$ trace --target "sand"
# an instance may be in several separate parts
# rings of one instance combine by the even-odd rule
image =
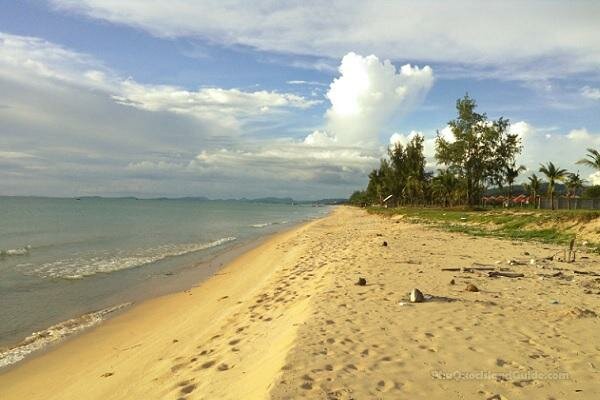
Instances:
[[[339,207],[329,216],[278,235],[233,261],[216,275],[191,290],[145,301],[102,325],[0,375],[0,399],[374,399],[421,398],[504,399],[600,399],[600,277],[576,273],[572,270],[600,272],[598,255],[571,264],[540,260],[558,250],[555,246],[470,237],[367,214],[356,208]],[[487,271],[441,271],[445,268],[470,267],[475,263],[525,274],[523,278],[487,277]],[[416,286],[426,295],[424,303],[408,303],[408,292]],[[508,265],[507,260],[525,261],[528,265]],[[478,292],[465,291],[467,283],[477,286]],[[360,276],[367,280],[366,286],[355,285]]]

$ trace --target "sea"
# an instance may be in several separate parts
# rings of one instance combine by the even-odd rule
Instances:
[[[265,237],[299,223],[320,217],[329,212],[329,208],[309,205],[278,204],[231,200],[227,201],[188,199],[83,198],[79,199],[22,197],[0,197],[0,368],[10,366],[30,355],[98,323],[143,299],[190,287],[218,270],[226,260],[226,255],[253,245]]]

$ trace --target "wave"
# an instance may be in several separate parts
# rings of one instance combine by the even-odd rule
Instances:
[[[89,258],[78,258],[62,260],[46,263],[30,271],[27,275],[35,275],[45,278],[59,278],[73,280],[80,279],[100,273],[108,273],[138,267],[159,261],[171,257],[179,256],[211,248],[222,245],[228,242],[236,240],[236,237],[227,237],[206,243],[167,245],[159,246],[154,248],[137,250],[132,254],[123,254],[98,256]]]
[[[262,228],[273,225],[281,225],[286,224],[290,222],[289,220],[284,220],[282,221],[278,221],[263,223],[258,223],[250,225],[250,227],[257,228]]]
[[[249,225],[254,228],[263,228],[271,225],[274,223],[257,223],[255,224]]]
[[[20,361],[30,354],[43,348],[51,344],[57,343],[74,334],[80,332],[101,322],[110,314],[129,306],[132,303],[124,303],[122,304],[83,315],[79,317],[67,320],[41,331],[35,332],[30,335],[14,347],[6,349],[0,349],[0,368],[8,366]]]
[[[4,250],[0,250],[0,257],[11,256],[20,256],[29,254],[31,247],[30,245],[26,245],[25,247],[21,248],[12,249]]]

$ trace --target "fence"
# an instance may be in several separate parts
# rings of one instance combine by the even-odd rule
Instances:
[[[554,197],[554,209],[600,209],[600,199],[584,199],[576,198],[568,199],[564,197]],[[545,197],[540,199],[540,208],[545,209],[551,209],[551,202],[549,197]]]

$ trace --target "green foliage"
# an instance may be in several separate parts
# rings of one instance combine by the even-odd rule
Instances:
[[[540,189],[542,182],[534,172],[528,179],[529,183],[530,194],[533,198],[535,202],[540,191]]]
[[[539,172],[544,174],[548,180],[548,193],[550,197],[551,203],[551,208],[554,209],[554,201],[555,185],[557,181],[564,181],[568,177],[568,173],[566,169],[563,169],[555,166],[552,162],[548,162],[546,165],[540,164]]]
[[[581,189],[582,189],[584,184],[584,180],[580,178],[579,172],[575,173],[572,173],[568,174],[568,177],[565,182],[569,196],[577,196],[580,190]]]
[[[421,135],[414,135],[406,145],[398,143],[388,150],[387,157],[381,160],[379,168],[372,170],[366,190],[353,193],[349,202],[362,206],[380,204],[389,196],[393,197],[385,203],[392,206],[417,205],[452,207],[463,205],[473,208],[481,204],[481,197],[490,185],[497,186],[496,193],[500,194],[506,183],[508,198],[512,197],[513,186],[518,190],[520,186],[532,199],[534,207],[538,208],[540,191],[547,190],[553,208],[556,191],[564,191],[570,199],[580,194],[584,188],[584,182],[578,173],[570,173],[550,162],[540,165],[539,171],[548,180],[544,183],[535,173],[528,177],[528,182],[519,186],[514,184],[521,173],[526,170],[524,166],[516,164],[516,158],[522,148],[519,135],[509,133],[510,121],[502,117],[496,120],[488,120],[486,113],[476,113],[477,104],[475,100],[466,95],[456,102],[457,118],[448,123],[453,133],[453,139],[444,137],[438,132],[435,158],[441,167],[436,174],[425,172],[424,139]],[[577,162],[600,171],[600,152],[588,147],[586,157]],[[600,198],[600,185],[585,189],[583,196],[587,198]]]
[[[350,197],[349,202],[350,204],[363,207],[368,205],[369,204],[369,200],[366,191],[355,191]]]
[[[457,173],[459,178],[463,179],[465,183],[467,205],[473,206],[479,204],[482,195],[487,184],[502,185],[506,178],[506,172],[514,163],[515,158],[521,149],[520,140],[516,134],[509,133],[509,120],[502,118],[492,121],[488,120],[485,113],[481,114],[475,112],[477,105],[475,100],[466,95],[457,101],[458,118],[448,123],[454,136],[454,140],[450,140],[441,136],[438,131],[436,143],[436,158],[439,163],[447,166]]]
[[[497,209],[496,210],[476,211],[469,209],[414,208],[410,207],[391,209],[372,207],[369,212],[390,216],[399,214],[405,216],[405,221],[429,224],[445,230],[479,236],[498,237],[516,240],[533,240],[551,243],[568,244],[576,232],[568,232],[561,224],[566,223],[569,227],[576,223],[586,223],[600,217],[600,211],[578,210],[561,210],[557,211],[543,210],[525,210],[513,209],[509,211]],[[539,228],[543,224],[548,227]]]
[[[416,135],[404,146],[398,142],[393,148],[388,150],[388,158],[381,160],[379,168],[372,171],[369,175],[369,182],[365,194],[365,203],[382,203],[383,199],[390,195],[394,196],[389,204],[409,203],[413,204],[423,201],[427,192],[428,176],[425,172],[425,158],[423,154],[424,137]]]
[[[588,148],[587,151],[586,158],[581,159],[576,163],[579,164],[584,165],[590,167],[595,170],[600,171],[600,152],[592,148]]]
[[[583,197],[589,199],[595,199],[600,198],[600,185],[596,185],[586,188],[583,194]]]
[[[514,161],[510,164],[505,167],[505,180],[508,185],[508,195],[509,203],[512,195],[512,187],[514,183],[516,178],[518,177],[521,172],[526,170],[525,166],[521,165],[517,167]]]

